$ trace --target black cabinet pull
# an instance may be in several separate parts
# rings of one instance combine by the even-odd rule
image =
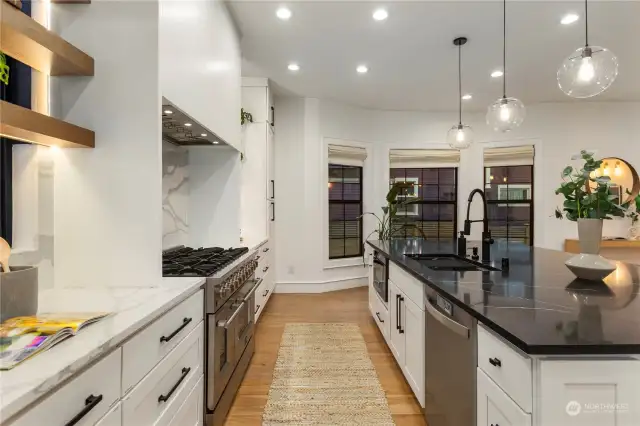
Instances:
[[[160,395],[158,398],[158,402],[164,402],[168,401],[171,396],[179,386],[189,373],[191,369],[190,367],[188,368],[184,367],[186,368],[182,368],[182,375],[169,391],[166,395]]]
[[[267,272],[269,268],[268,266],[263,268],[263,272]]]
[[[266,297],[269,293],[270,290],[268,289],[266,290],[265,291],[263,295],[263,297]]]
[[[256,256],[255,260],[258,261],[260,261],[258,260],[262,257],[258,255],[259,256]]]
[[[399,330],[400,330],[400,323],[399,314],[400,308],[399,301],[400,297],[397,293],[396,295],[396,329]]]
[[[501,360],[497,358],[490,358],[489,361],[489,363],[495,367],[501,367]]]
[[[275,126],[275,110],[274,106],[271,106],[270,109],[271,109],[271,113],[272,117],[271,124],[272,127]]]
[[[255,314],[257,313],[261,306],[262,305],[257,305],[255,310],[254,313]]]
[[[273,202],[271,202],[271,220],[272,222],[275,221],[275,203]]]
[[[68,422],[64,426],[74,426],[86,415],[101,402],[103,398],[102,394],[95,396],[92,394],[85,399],[85,407]]]
[[[270,180],[271,186],[271,199],[274,199],[275,197],[275,182],[272,178],[272,180]]]
[[[380,316],[379,312],[376,312],[376,315],[378,319],[381,323],[384,323],[384,320],[381,319]]]
[[[183,321],[182,325],[181,325],[173,332],[168,336],[163,336],[159,339],[161,343],[168,342],[187,326],[192,320],[192,318],[184,318]]]
[[[268,247],[264,249],[263,248],[263,252],[267,252],[271,249]]]
[[[399,320],[399,332],[400,334],[404,334],[405,330],[402,327],[402,320],[401,311],[402,307],[401,306],[404,301],[404,298],[401,296],[399,296],[400,306],[398,310]]]

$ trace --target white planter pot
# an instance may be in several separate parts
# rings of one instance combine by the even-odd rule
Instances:
[[[578,230],[581,253],[567,260],[565,264],[578,278],[587,280],[598,281],[606,277],[616,269],[615,263],[608,260],[599,255],[602,236],[603,219],[577,219]]]

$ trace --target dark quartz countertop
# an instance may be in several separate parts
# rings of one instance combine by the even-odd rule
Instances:
[[[414,239],[400,239],[389,241],[368,241],[368,244],[459,307],[470,313],[482,323],[528,354],[545,355],[588,354],[640,354],[640,266],[617,262],[617,269],[600,283],[576,279],[563,263],[572,255],[557,251],[532,247],[515,243],[497,242],[492,245],[492,266],[501,268],[501,258],[508,257],[511,263],[508,271],[486,272],[457,272],[433,270],[404,255],[412,253],[456,253],[456,242],[433,242]]]

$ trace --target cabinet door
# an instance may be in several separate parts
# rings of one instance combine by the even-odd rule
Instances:
[[[531,416],[525,412],[485,374],[479,367],[477,370],[477,426],[531,426]],[[561,424],[551,424],[541,423],[547,426],[565,426]]]
[[[122,426],[122,418],[121,403],[119,402],[100,420],[94,426]]]
[[[424,382],[425,376],[424,372],[425,358],[425,323],[424,312],[412,301],[403,295],[401,301],[401,316],[406,345],[405,350],[405,361],[403,369],[408,382],[421,405],[424,407],[425,401],[425,395]]]
[[[264,201],[267,197],[266,186],[267,167],[266,150],[267,145],[266,138],[268,124],[263,123],[252,123],[244,128],[245,144],[245,156],[241,166],[241,205],[240,214],[242,233],[245,245],[252,246],[268,238],[270,214],[269,205]]]
[[[276,191],[275,184],[275,147],[274,143],[275,141],[273,128],[269,124],[268,126],[266,140],[267,140],[266,155],[266,171],[267,173],[265,177],[266,182],[267,186],[266,190],[267,198],[271,200],[275,199],[276,196],[275,191]]]
[[[204,380],[202,377],[187,397],[185,401],[167,426],[199,426],[203,425],[203,384]]]
[[[550,360],[541,362],[541,378],[538,398],[540,400],[541,426],[640,426],[640,360]]]
[[[374,308],[375,307],[374,300],[376,296],[376,292],[373,286],[373,268],[372,256],[371,252],[368,256],[368,278],[369,300],[369,304],[370,310],[374,316],[375,315]]]
[[[400,307],[402,294],[396,286],[389,279],[389,311],[390,333],[389,346],[399,365],[403,366],[405,362],[405,334],[402,326],[401,309]]]

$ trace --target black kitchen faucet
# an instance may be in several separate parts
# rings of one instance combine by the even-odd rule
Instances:
[[[491,237],[491,233],[489,229],[488,212],[486,196],[483,190],[479,189],[474,189],[470,194],[468,198],[467,214],[466,219],[464,222],[464,229],[463,234],[469,236],[471,232],[471,224],[475,222],[483,222],[482,243],[482,263],[488,263],[491,261],[490,248],[494,241]],[[470,220],[470,207],[474,197],[477,193],[481,196],[483,203],[483,219],[479,220]],[[457,253],[461,256],[465,256],[467,253]]]

